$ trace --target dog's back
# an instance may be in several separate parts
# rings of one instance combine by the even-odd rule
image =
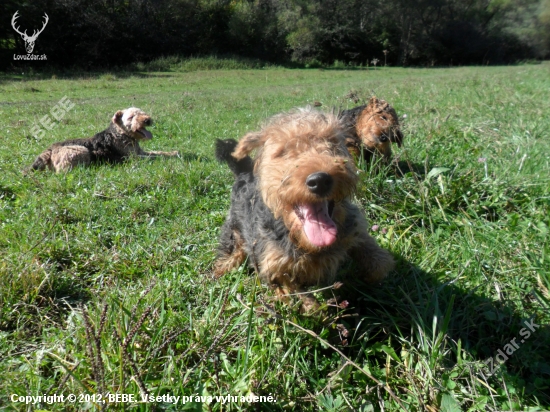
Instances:
[[[44,170],[47,168],[54,170],[52,157],[52,153],[57,153],[64,152],[63,148],[70,147],[79,147],[87,149],[89,156],[89,163],[96,163],[100,162],[111,163],[117,163],[121,162],[126,154],[123,149],[138,145],[131,140],[122,135],[117,136],[112,124],[109,128],[89,138],[84,138],[72,139],[54,143],[47,149],[37,157],[29,169],[34,170]]]
[[[368,105],[364,105],[349,109],[343,110],[338,113],[338,117],[341,121],[344,126],[349,127],[354,129],[358,119],[360,115],[367,106]]]
[[[217,138],[216,143],[215,152],[215,156],[217,160],[223,163],[227,163],[230,169],[234,174],[236,176],[246,173],[253,173],[253,160],[248,156],[247,156],[240,160],[235,159],[232,154],[236,147],[238,143],[235,139],[230,139],[222,140]]]

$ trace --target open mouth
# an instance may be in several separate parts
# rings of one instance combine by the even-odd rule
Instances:
[[[297,216],[302,223],[304,232],[310,243],[318,247],[326,247],[334,243],[337,237],[337,228],[335,223],[332,219],[335,204],[333,200],[324,200],[319,202],[296,205],[294,209]]]

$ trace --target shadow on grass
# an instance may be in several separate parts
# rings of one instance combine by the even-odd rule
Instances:
[[[352,359],[363,359],[365,351],[374,345],[391,345],[398,357],[412,369],[428,367],[421,361],[437,364],[437,370],[430,370],[436,376],[449,376],[451,371],[458,372],[454,380],[461,383],[463,387],[479,387],[474,380],[491,387],[490,395],[508,396],[497,389],[505,386],[519,394],[524,393],[530,401],[536,398],[542,405],[550,405],[550,327],[543,322],[549,308],[547,300],[537,290],[525,294],[521,303],[527,316],[521,313],[516,303],[507,299],[505,290],[501,290],[495,285],[497,297],[486,297],[477,287],[470,290],[455,285],[453,280],[442,284],[437,275],[425,272],[410,262],[401,260],[395,273],[374,289],[348,279],[342,288],[333,293],[350,302],[351,313],[358,313],[348,325],[352,332],[347,354]],[[435,382],[436,389],[443,392],[451,392],[443,379]],[[386,352],[379,361],[381,372],[386,366]],[[465,276],[460,276],[461,284],[468,283]],[[349,267],[344,271],[349,274],[354,269]],[[427,388],[418,392],[425,393]]]

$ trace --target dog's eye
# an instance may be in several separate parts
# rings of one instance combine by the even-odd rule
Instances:
[[[382,134],[379,138],[381,142],[385,142],[388,141],[388,137],[384,134]]]
[[[381,116],[382,119],[387,121],[388,120],[386,116],[384,115]]]

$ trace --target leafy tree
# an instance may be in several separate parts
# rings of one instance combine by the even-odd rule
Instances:
[[[24,52],[22,39],[8,23],[16,9],[20,11],[19,25],[30,30],[41,25],[44,11],[49,15],[50,21],[45,31],[41,33],[36,53],[48,55],[48,64],[65,67],[74,65],[86,68],[101,66],[122,66],[170,55],[189,56],[193,55],[230,54],[275,61],[316,62],[330,64],[336,60],[364,64],[376,58],[390,65],[448,65],[500,63],[532,58],[542,59],[550,57],[550,0],[103,0],[92,2],[81,0],[38,0],[33,2],[5,0],[0,7],[5,24],[0,25],[0,54],[4,67],[20,64],[42,66],[40,62],[16,62],[10,55]]]

